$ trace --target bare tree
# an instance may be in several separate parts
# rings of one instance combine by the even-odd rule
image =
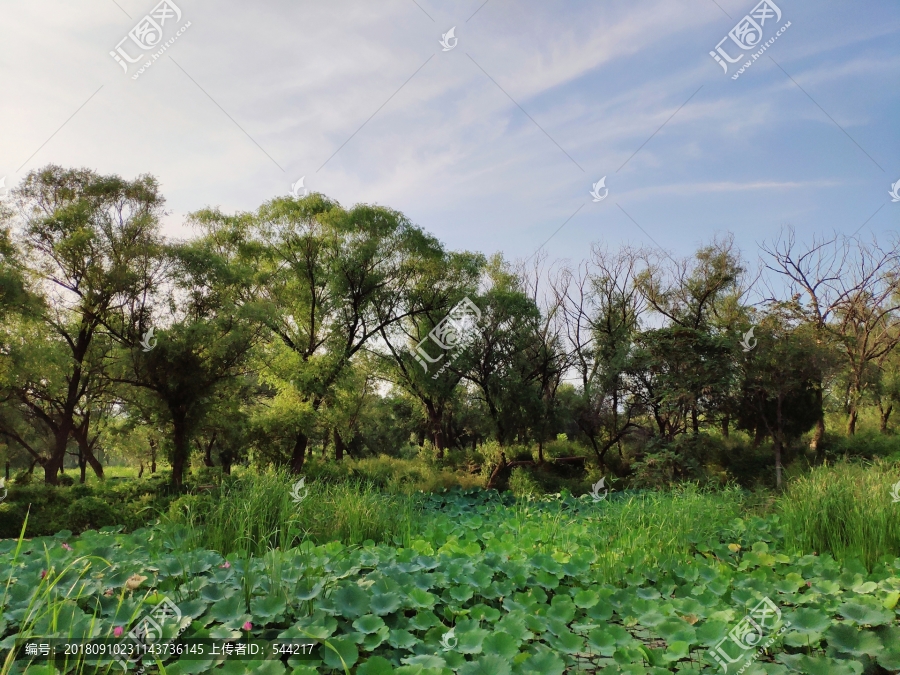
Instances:
[[[820,335],[819,342],[834,345],[841,357],[846,378],[845,406],[848,414],[847,434],[855,434],[861,399],[873,382],[873,368],[879,368],[900,341],[898,322],[900,307],[900,252],[896,238],[885,248],[873,237],[872,242],[837,234],[827,237],[814,237],[808,246],[798,245],[793,228],[786,228],[775,242],[762,247],[768,258],[765,266],[785,281],[796,315],[813,326]],[[811,445],[815,449],[819,447],[825,431],[824,418],[820,418]],[[780,302],[778,291],[771,291],[769,301]]]

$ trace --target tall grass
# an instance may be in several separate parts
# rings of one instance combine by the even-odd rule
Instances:
[[[872,463],[843,462],[814,468],[809,473],[790,482],[785,494],[775,504],[785,535],[785,545],[795,552],[806,553],[830,553],[839,561],[857,559],[870,569],[884,556],[897,557],[900,553],[900,503],[893,503],[891,487],[900,480],[900,471],[897,466],[880,461]]]
[[[378,543],[403,543],[409,541],[410,528],[415,519],[413,498],[402,495],[382,493],[371,483],[359,480],[331,483],[309,480],[300,492],[306,496],[296,504],[291,492],[297,478],[278,468],[263,472],[249,472],[239,477],[224,481],[215,491],[202,495],[194,495],[178,500],[161,520],[161,527],[187,544],[220,552],[259,556],[274,548],[288,549],[307,539],[317,544],[335,541],[354,546],[370,540]]]

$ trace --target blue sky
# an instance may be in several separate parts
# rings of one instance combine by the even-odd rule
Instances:
[[[479,0],[439,3],[434,0],[255,2],[172,0],[183,14],[163,27],[165,41],[191,23],[153,66],[135,80],[136,64],[125,74],[109,53],[158,2],[138,0],[4,0],[0,39],[0,175],[11,188],[30,170],[51,162],[128,176],[149,172],[159,178],[168,201],[167,234],[187,237],[184,214],[206,206],[245,211],[287,191],[303,175],[306,188],[325,193],[347,206],[363,201],[391,206],[453,247],[526,258],[543,244],[551,258],[581,259],[592,242],[657,244],[685,256],[718,232],[732,232],[748,257],[755,258],[757,245],[792,224],[803,239],[820,232],[900,232],[900,206],[887,193],[900,178],[900,5],[883,0],[852,5],[826,0],[775,0],[783,18],[762,25],[765,42],[787,21],[792,25],[735,81],[708,54],[756,4],[753,0],[613,0],[608,2]],[[592,201],[591,185],[605,176],[608,197]],[[444,52],[439,40],[455,26],[455,48]]]

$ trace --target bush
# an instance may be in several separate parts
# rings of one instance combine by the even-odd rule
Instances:
[[[900,466],[877,460],[874,464],[858,462],[847,462],[817,467],[807,474],[789,482],[785,494],[779,498],[776,506],[787,541],[796,552],[830,553],[839,561],[854,559],[861,561],[870,569],[884,556],[896,557],[900,552],[900,512],[892,499],[893,491],[900,489]]]
[[[509,487],[514,496],[519,497],[537,497],[546,493],[525,467],[516,467],[512,470],[509,482]]]
[[[90,529],[98,529],[108,526],[116,525],[118,518],[115,510],[105,501],[96,497],[84,497],[73,501],[66,512],[65,521],[69,529],[78,532]]]

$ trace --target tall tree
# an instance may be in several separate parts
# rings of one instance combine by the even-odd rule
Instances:
[[[91,406],[86,403],[102,376],[103,355],[109,347],[104,335],[110,320],[120,308],[142,297],[154,280],[148,272],[159,245],[158,224],[164,202],[154,178],[145,175],[131,182],[116,176],[102,176],[86,169],[74,170],[51,166],[29,173],[13,194],[18,202],[29,271],[38,281],[39,290],[47,300],[42,319],[67,352],[61,391],[48,392],[33,383],[19,388],[19,399],[53,436],[49,451],[40,458],[47,483],[56,484],[70,438],[80,425],[79,414]],[[81,449],[90,456],[91,448],[87,445]]]

